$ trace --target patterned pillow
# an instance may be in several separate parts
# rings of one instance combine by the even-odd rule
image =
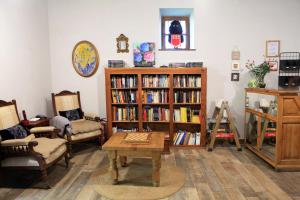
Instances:
[[[83,113],[81,109],[82,108],[77,108],[77,109],[65,111],[59,111],[60,116],[66,117],[68,120],[72,121],[80,119],[84,118],[83,117]]]
[[[10,128],[6,129],[0,131],[2,141],[10,139],[21,139],[27,137],[27,132],[24,127],[20,125],[17,125]]]

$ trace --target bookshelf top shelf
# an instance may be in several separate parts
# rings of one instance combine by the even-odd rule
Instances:
[[[132,74],[154,74],[152,75],[160,74],[164,75],[166,74],[183,75],[192,74],[194,75],[198,73],[200,74],[207,70],[207,69],[203,67],[185,68],[166,68],[148,67],[131,67],[127,68],[105,68],[105,72],[113,74],[125,75]]]
[[[201,87],[175,87],[172,89],[177,90],[184,90],[188,89],[193,90],[201,90]]]
[[[169,89],[169,87],[142,87],[142,89],[150,89],[154,90],[159,89]]]
[[[137,90],[139,88],[111,88],[111,90]]]
[[[172,122],[175,124],[186,124],[195,125],[199,125],[202,123],[198,122]]]

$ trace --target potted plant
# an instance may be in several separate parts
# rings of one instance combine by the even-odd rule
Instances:
[[[249,59],[245,66],[247,68],[248,68],[251,74],[251,76],[255,79],[250,80],[249,84],[248,82],[248,87],[265,88],[266,86],[265,82],[264,81],[265,75],[270,72],[270,67],[268,63],[267,62],[263,62],[263,63],[259,65],[255,65],[255,63],[254,61],[250,62]]]

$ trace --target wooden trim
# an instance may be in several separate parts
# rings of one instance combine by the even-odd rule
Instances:
[[[300,93],[300,91],[298,90],[280,90],[272,89],[256,88],[245,88],[245,91],[248,93],[256,93],[269,95],[278,96],[282,95],[287,96],[298,96]]]
[[[250,108],[246,108],[245,111],[256,115],[270,120],[276,122],[277,122],[277,117],[269,114],[267,113],[262,113],[258,111],[254,110]]]

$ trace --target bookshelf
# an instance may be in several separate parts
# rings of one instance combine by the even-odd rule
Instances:
[[[108,134],[109,138],[113,134],[117,126],[117,132],[122,131],[143,131],[148,130],[165,132],[170,144],[174,146],[187,147],[204,147],[206,144],[206,90],[207,72],[206,68],[146,68],[105,68],[106,101],[106,105],[108,125]],[[180,134],[187,135],[196,135],[196,132],[201,134],[197,134],[199,141],[196,145],[192,138],[189,145],[189,138],[182,139],[183,143],[179,145],[174,144],[176,138],[177,132],[186,132]]]

